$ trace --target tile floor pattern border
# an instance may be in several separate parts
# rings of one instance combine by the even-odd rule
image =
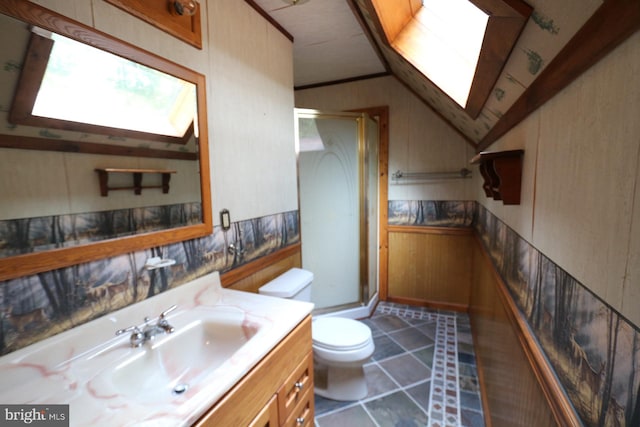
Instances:
[[[372,324],[379,318],[387,316],[397,316],[402,324],[397,331],[374,331],[374,340],[382,338],[401,349],[387,358],[380,359],[374,354],[373,361],[364,366],[368,382],[377,375],[396,384],[387,384],[388,390],[356,402],[335,402],[316,396],[316,426],[323,427],[341,426],[358,427],[376,427],[399,426],[397,422],[379,416],[380,406],[388,405],[380,413],[406,410],[407,404],[418,408],[414,420],[407,425],[402,420],[401,425],[436,427],[484,427],[481,400],[477,384],[477,373],[469,326],[469,320],[466,314],[385,302],[380,302],[372,318],[363,320],[375,329]],[[402,360],[411,362],[417,353],[432,352],[431,367],[423,367],[425,374],[424,380],[405,385],[387,376],[390,372],[384,369],[387,363]],[[433,338],[431,346],[413,342],[418,347],[410,349],[396,341],[399,335],[422,323],[422,321],[435,323],[435,329],[426,340]]]
[[[429,412],[429,427],[436,427],[460,427],[460,416],[458,372],[458,362],[456,328],[456,317],[440,314],[437,320],[436,340],[432,372]]]

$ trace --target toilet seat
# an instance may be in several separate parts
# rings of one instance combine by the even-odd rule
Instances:
[[[314,348],[319,348],[331,351],[352,351],[361,349],[371,345],[372,339],[371,331],[368,326],[358,321],[352,319],[336,317],[322,317],[314,320],[312,324],[312,340]]]

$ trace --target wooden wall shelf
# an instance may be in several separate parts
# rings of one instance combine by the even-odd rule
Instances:
[[[101,197],[107,197],[109,191],[120,190],[134,190],[135,195],[140,195],[143,189],[160,188],[164,194],[169,193],[169,185],[172,174],[177,172],[174,170],[150,169],[134,169],[112,168],[96,168],[95,170],[99,176]],[[109,187],[108,185],[109,173],[132,173],[133,185],[125,187]],[[148,186],[142,186],[142,180],[143,174],[162,174],[162,185]]]
[[[522,158],[525,150],[509,150],[511,151],[489,152],[481,152],[472,159],[470,163],[479,165],[480,172],[484,180],[483,187],[486,196],[491,197],[495,200],[502,200],[504,205],[519,205],[521,192]]]

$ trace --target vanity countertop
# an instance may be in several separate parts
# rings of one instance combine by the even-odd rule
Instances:
[[[218,272],[214,272],[198,279],[9,354],[0,358],[0,403],[5,404],[70,404],[70,426],[188,426],[195,422],[282,340],[312,311],[314,304],[277,298],[221,288]],[[167,316],[168,321],[176,326],[176,337],[182,327],[191,328],[200,316],[215,316],[232,319],[240,323],[247,342],[213,369],[204,356],[193,354],[188,345],[181,347],[181,357],[193,357],[194,362],[189,364],[189,373],[181,379],[189,386],[180,394],[154,386],[153,381],[159,381],[171,368],[170,364],[155,349],[163,344],[164,336],[135,349],[129,343],[129,332],[115,337],[116,330],[142,324],[144,316],[155,317],[174,304],[178,307]],[[142,367],[139,379],[133,370],[127,371],[128,394],[118,387],[117,371],[133,361]],[[199,342],[200,348],[216,350],[216,342]],[[150,375],[146,359],[160,367]],[[143,391],[135,393],[138,383]]]

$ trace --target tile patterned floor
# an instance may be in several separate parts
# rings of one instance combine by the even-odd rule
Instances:
[[[376,348],[371,361],[365,365],[365,373],[368,386],[368,396],[356,402],[336,402],[315,395],[316,427],[419,427],[484,427],[474,354],[468,316],[464,314],[381,302],[372,317],[363,321],[371,328]]]

